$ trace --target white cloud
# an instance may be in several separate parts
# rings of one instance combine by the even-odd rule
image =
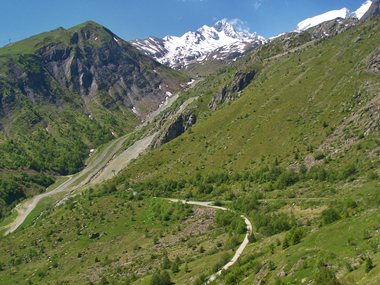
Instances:
[[[250,32],[250,28],[248,26],[247,22],[244,21],[240,19],[236,18],[232,19],[229,19],[228,22],[239,32],[251,33]]]
[[[254,4],[254,8],[257,10],[258,9],[262,6],[263,2],[263,0],[255,0]]]

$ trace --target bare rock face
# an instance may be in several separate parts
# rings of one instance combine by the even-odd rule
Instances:
[[[324,22],[314,27],[307,30],[306,33],[308,33],[311,35],[311,39],[320,39],[331,36],[334,36],[343,32],[356,25],[359,21],[358,19],[354,18],[350,18],[344,19],[338,18],[333,20],[325,22]]]
[[[142,119],[149,113],[155,110],[165,98],[167,92],[175,93],[181,89],[179,80],[168,69],[157,62],[141,53],[129,43],[123,40],[104,27],[93,22],[88,22],[69,30],[60,29],[53,31],[39,42],[34,53],[30,53],[8,60],[8,71],[10,75],[7,80],[0,83],[0,89],[7,87],[14,90],[18,89],[32,102],[46,103],[63,104],[67,94],[76,94],[80,97],[74,100],[80,105],[84,112],[91,114],[91,105],[96,105],[104,109],[112,107],[131,111]],[[2,107],[6,109],[7,102],[3,102]],[[56,34],[63,35],[59,38]]]
[[[210,109],[215,110],[222,104],[225,102],[231,101],[237,98],[242,90],[249,85],[254,78],[257,72],[253,70],[245,73],[241,72],[236,73],[233,81],[231,85],[225,86],[224,86],[220,92],[221,93],[216,94],[211,102],[210,101],[209,107]]]
[[[158,147],[174,139],[182,134],[192,126],[195,124],[197,120],[196,115],[190,112],[186,112],[188,113],[179,114],[165,129],[157,139],[156,137],[153,147]]]
[[[164,81],[157,70],[161,68],[160,64],[141,54],[130,45],[105,28],[89,24],[73,34],[70,40],[71,46],[67,47],[61,44],[51,44],[40,49],[38,53],[48,71],[60,85],[83,96],[94,96],[99,93],[110,96],[116,101],[131,109],[135,107],[142,115],[155,109],[165,97],[166,91],[177,91],[178,87]]]

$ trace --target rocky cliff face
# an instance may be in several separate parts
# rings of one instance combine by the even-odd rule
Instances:
[[[80,103],[85,113],[92,114],[91,106],[95,104],[104,109],[119,106],[125,111],[130,111],[142,119],[148,113],[156,109],[165,98],[168,92],[177,92],[180,88],[180,79],[156,61],[142,54],[131,45],[118,37],[107,29],[93,22],[88,22],[78,27],[69,30],[57,31],[64,34],[64,39],[51,40],[52,36],[48,36],[42,39],[33,53],[23,54],[15,58],[10,58],[7,64],[9,76],[1,83],[0,87],[6,85],[12,90],[19,89],[28,99],[33,101],[38,97],[42,103],[47,100],[51,103],[64,102],[63,93],[80,94]]]
[[[96,147],[131,130],[152,111],[157,109],[167,97],[180,90],[187,77],[180,73],[162,65],[151,58],[146,56],[104,27],[93,22],[87,22],[70,29],[61,28],[10,44],[0,50],[0,182],[9,181],[4,184],[0,183],[0,216],[5,208],[16,201],[30,194],[43,191],[53,180],[44,175],[64,175],[76,173],[84,167],[85,161]],[[37,173],[39,178],[31,184],[32,176]]]
[[[245,73],[244,72],[240,72],[236,73],[233,81],[230,85],[224,86],[220,92],[214,96],[214,97],[210,103],[209,106],[210,109],[215,110],[222,104],[225,102],[231,101],[235,99],[240,95],[239,93],[246,87],[247,87],[254,78],[257,72],[253,70]]]
[[[196,115],[191,112],[185,112],[181,114],[179,114],[176,116],[169,122],[167,126],[163,128],[163,132],[156,138],[153,144],[153,147],[158,147],[174,139],[182,134],[192,126],[196,123],[197,120]]]
[[[38,50],[38,54],[41,58],[44,66],[47,70],[58,83],[73,92],[79,93],[83,97],[83,101],[87,103],[85,96],[94,97],[98,93],[106,94],[132,111],[134,107],[137,113],[143,116],[147,112],[154,110],[165,97],[165,92],[177,89],[172,82],[165,83],[157,72],[152,71],[161,67],[159,64],[139,54],[128,44],[112,35],[112,39],[103,43],[98,47],[92,47],[86,46],[86,41],[97,38],[97,34],[87,27],[86,28],[74,33],[69,41],[73,46],[69,47],[53,44],[44,47]],[[144,63],[147,69],[142,68]],[[144,112],[142,107],[147,107]],[[160,85],[164,87],[159,89]]]

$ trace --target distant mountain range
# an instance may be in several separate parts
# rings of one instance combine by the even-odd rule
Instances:
[[[216,22],[213,26],[205,25],[195,31],[190,31],[179,37],[175,36],[167,36],[162,39],[154,37],[149,37],[148,39],[132,41],[132,44],[147,55],[151,56],[163,64],[179,69],[183,68],[194,62],[202,62],[209,59],[220,60],[232,60],[242,55],[267,41],[263,37],[242,29],[225,19]]]
[[[223,19],[210,26],[205,25],[195,31],[190,31],[180,36],[166,36],[163,38],[159,38],[152,36],[146,39],[139,39],[131,42],[135,47],[147,55],[152,57],[161,63],[176,69],[183,69],[194,63],[202,63],[209,60],[224,61],[230,61],[240,57],[255,48],[267,42],[265,38],[254,32],[242,29],[234,21],[230,21]],[[355,12],[350,12],[346,7],[339,10],[334,10],[303,20],[298,24],[293,32],[302,32],[308,29],[319,25],[325,22],[340,18],[345,19],[356,19],[360,20],[370,8],[374,1],[367,0]],[[278,37],[276,36],[268,40]]]

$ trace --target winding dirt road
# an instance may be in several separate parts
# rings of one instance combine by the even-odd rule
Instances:
[[[208,278],[207,284],[213,282],[217,277],[221,275],[223,271],[227,270],[236,263],[238,259],[242,254],[244,250],[249,243],[249,236],[251,235],[252,231],[252,225],[248,218],[242,215],[241,214],[241,218],[243,218],[245,222],[247,229],[246,235],[243,241],[235,253],[232,259],[226,264],[217,272],[212,275]],[[213,205],[213,202],[204,202],[190,201],[175,199],[166,199],[172,202],[181,203],[192,205],[196,205],[199,206],[212,208],[225,211],[231,211],[230,209],[223,207]]]
[[[113,177],[121,170],[128,166],[131,161],[136,158],[148,148],[158,132],[157,130],[155,133],[147,135],[119,154],[119,152],[122,148],[124,143],[128,137],[127,135],[118,138],[108,144],[83,170],[76,174],[71,176],[67,176],[67,180],[52,190],[38,195],[23,201],[15,207],[17,214],[16,218],[9,224],[0,229],[5,230],[4,235],[8,235],[20,227],[25,220],[42,199],[56,195],[60,193],[64,194],[67,193],[64,198],[57,202],[58,205],[73,195],[77,190],[86,185],[94,185],[100,183]],[[171,106],[179,96],[174,94],[173,98],[148,118],[151,121],[163,111]],[[188,105],[197,98],[190,98],[182,104],[176,114],[183,111]]]
[[[53,196],[57,194],[82,187],[90,182],[95,175],[102,170],[113,157],[119,150],[128,136],[124,136],[117,139],[112,142],[103,150],[99,154],[89,165],[76,175],[67,176],[67,180],[52,190],[35,196],[22,202],[15,207],[17,214],[16,219],[5,227],[5,231],[4,235],[14,232],[25,220],[28,216],[42,199]]]

